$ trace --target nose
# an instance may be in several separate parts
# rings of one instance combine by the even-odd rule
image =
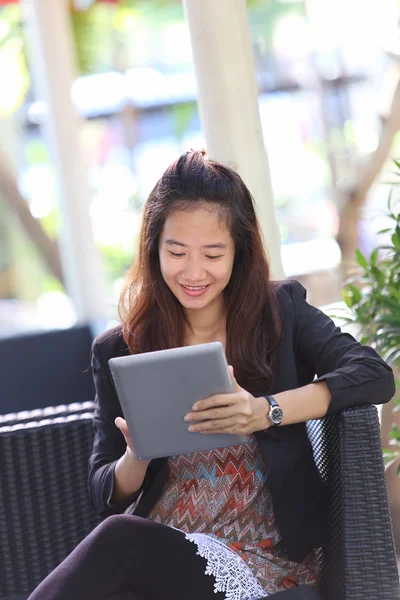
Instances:
[[[202,265],[200,261],[191,259],[187,261],[182,272],[182,278],[187,284],[191,285],[199,284],[206,279],[207,275],[206,271]]]

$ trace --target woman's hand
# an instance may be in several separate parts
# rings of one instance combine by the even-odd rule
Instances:
[[[127,425],[126,420],[121,417],[117,417],[115,420],[115,424],[120,430],[124,436],[127,446],[127,451],[130,456],[134,461],[138,461],[144,465],[149,464],[152,460],[141,460],[137,458],[133,447],[131,438],[128,429]]]
[[[185,421],[191,421],[196,422],[189,427],[189,431],[200,432],[204,434],[225,433],[244,435],[268,428],[270,424],[268,419],[269,403],[264,397],[257,398],[239,386],[234,376],[233,367],[229,365],[229,369],[234,388],[233,393],[215,395],[195,403],[191,412],[185,417]]]
[[[151,461],[137,459],[128,430],[125,419],[118,417],[115,420],[115,424],[124,436],[127,445],[125,452],[116,463],[115,470],[115,478],[111,501],[112,504],[117,504],[132,495],[140,489],[144,481],[148,467]]]

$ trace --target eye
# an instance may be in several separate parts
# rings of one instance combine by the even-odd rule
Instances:
[[[185,253],[175,253],[171,251],[168,252],[174,257],[179,258],[185,255],[183,254]],[[211,260],[215,260],[223,257],[223,255],[214,256],[208,255],[205,257]]]

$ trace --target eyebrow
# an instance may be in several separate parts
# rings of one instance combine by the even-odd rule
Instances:
[[[222,243],[215,243],[213,244],[203,245],[202,248],[213,249],[226,249],[226,244]],[[187,245],[181,242],[177,241],[173,239],[167,239],[166,241],[165,239],[165,244],[170,245],[175,245],[183,247],[187,247]]]

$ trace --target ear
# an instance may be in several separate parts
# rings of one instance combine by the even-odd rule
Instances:
[[[241,388],[236,380],[234,373],[234,369],[233,366],[229,365],[228,364],[229,373],[230,371],[231,380],[233,384],[234,388],[234,391],[237,392],[241,390],[243,388]]]

